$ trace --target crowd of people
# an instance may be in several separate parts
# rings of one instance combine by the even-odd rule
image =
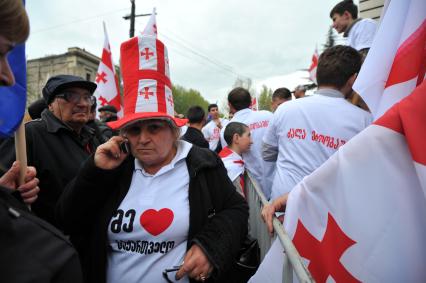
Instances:
[[[284,86],[275,90],[271,102],[272,112],[251,110],[251,93],[242,87],[232,88],[227,97],[230,120],[223,118],[217,104],[210,104],[206,110],[196,105],[189,108],[184,119],[177,118],[164,96],[154,104],[135,103],[134,107],[125,107],[124,117],[117,117],[117,109],[109,105],[98,108],[100,119],[96,119],[96,99],[92,96],[98,85],[77,76],[62,74],[51,77],[44,86],[42,99],[32,104],[28,109],[33,119],[25,124],[28,163],[24,183],[19,183],[20,162],[15,161],[14,138],[3,139],[0,144],[0,197],[1,203],[0,220],[2,224],[0,261],[6,282],[24,282],[21,275],[30,272],[34,282],[66,282],[65,278],[71,282],[173,282],[235,282],[234,263],[249,232],[244,173],[249,172],[270,203],[262,209],[262,215],[271,233],[273,215],[284,210],[288,195],[297,183],[320,166],[343,145],[372,122],[371,113],[349,102],[354,93],[352,87],[375,33],[376,23],[369,19],[358,19],[357,7],[349,0],[337,4],[330,13],[334,29],[348,38],[348,44],[327,48],[319,58],[317,72],[317,89],[313,95],[305,96],[306,87],[300,85],[293,92]],[[7,54],[16,44],[25,42],[29,34],[28,18],[20,0],[0,0],[0,71],[1,87],[14,85],[14,78],[7,60]],[[11,217],[19,218],[20,213],[35,215],[51,235],[60,235],[67,246],[53,254],[49,260],[39,257],[31,258],[24,244],[15,242],[11,238],[18,229]],[[145,78],[130,66],[130,60],[123,60],[124,105],[133,105],[138,96],[139,79]],[[131,56],[130,52],[142,44],[163,44],[156,38],[140,37],[139,41],[130,41],[123,43],[133,48],[122,48],[122,57]],[[31,263],[44,260],[53,262],[65,252],[67,256],[61,265],[52,267],[46,262]],[[168,77],[156,75],[157,85],[168,85]],[[33,247],[31,254],[43,253],[42,245]],[[34,268],[46,264],[49,268]],[[156,96],[168,94],[159,91]]]

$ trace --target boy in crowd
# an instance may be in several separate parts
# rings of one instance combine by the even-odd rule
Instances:
[[[219,154],[228,172],[228,176],[231,180],[239,193],[245,197],[244,190],[244,169],[245,171],[244,162],[242,159],[242,154],[248,151],[250,147],[253,142],[251,136],[250,130],[248,126],[242,123],[238,122],[232,122],[227,125],[224,134],[224,138],[228,144],[228,146],[224,147]]]
[[[220,118],[219,114],[218,105],[216,104],[210,104],[208,107],[208,112],[211,119],[202,129],[203,134],[205,138],[209,143],[209,148],[215,152],[219,153],[222,148],[220,141],[220,132],[223,127],[225,127],[228,122],[226,119]]]

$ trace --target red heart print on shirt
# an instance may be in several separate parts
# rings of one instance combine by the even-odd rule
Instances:
[[[143,228],[149,233],[154,236],[158,235],[165,231],[171,224],[173,220],[174,216],[173,211],[167,208],[163,208],[158,211],[154,209],[149,209],[143,212],[140,217],[140,223]]]

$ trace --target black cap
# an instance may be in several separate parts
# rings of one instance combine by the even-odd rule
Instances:
[[[104,106],[103,106],[99,108],[98,109],[99,112],[104,111],[112,112],[113,113],[117,113],[117,109],[112,105],[106,105]]]
[[[77,87],[82,88],[88,90],[92,95],[98,86],[95,83],[85,80],[81,77],[69,75],[59,75],[49,78],[46,84],[42,91],[45,100],[47,104],[50,104],[56,95],[60,93],[63,90],[68,88]]]

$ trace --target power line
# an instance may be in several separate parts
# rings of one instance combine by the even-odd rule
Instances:
[[[187,52],[188,52],[193,55],[195,55],[195,57],[189,59],[192,59],[196,57],[197,57],[210,64],[220,69],[229,73],[238,78],[250,79],[248,77],[240,74],[236,72],[233,68],[228,65],[221,63],[221,62],[199,52],[181,43],[167,35],[162,32],[161,35],[182,48]]]
[[[124,11],[124,10],[128,10],[128,8],[124,8],[122,9],[110,11],[102,14],[100,14],[87,18],[79,19],[65,23],[54,26],[49,27],[33,31],[31,31],[31,35],[60,28],[68,25],[83,22],[88,21],[105,16],[106,15],[112,14]]]

